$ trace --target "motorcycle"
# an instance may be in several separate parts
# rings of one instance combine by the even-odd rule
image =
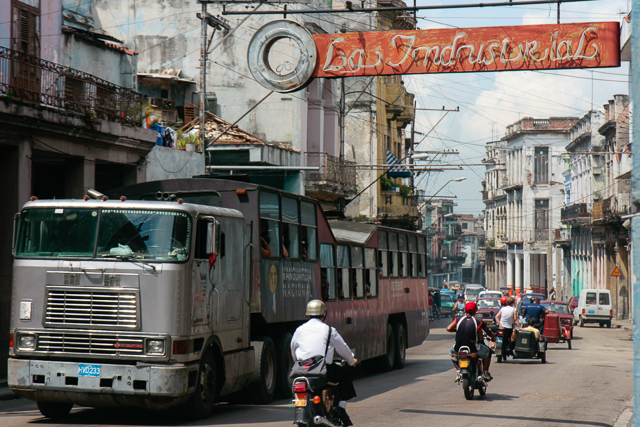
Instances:
[[[293,404],[295,409],[294,418],[294,424],[299,427],[305,427],[320,426],[329,427],[344,426],[338,415],[338,406],[339,398],[337,391],[334,387],[336,385],[328,382],[326,376],[300,376],[293,379],[292,387],[294,398]],[[339,364],[344,363],[344,361],[333,361]]]
[[[478,358],[476,353],[471,353],[470,349],[466,345],[459,348],[458,353],[460,372],[460,376],[459,383],[461,383],[466,400],[472,400],[476,389],[482,397],[486,394],[487,387],[486,383],[479,374]]]

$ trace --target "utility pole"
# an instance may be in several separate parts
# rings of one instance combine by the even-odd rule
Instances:
[[[345,112],[346,114],[345,106],[346,102],[345,89],[345,81],[344,76],[341,80],[341,87],[340,110],[340,121],[339,126],[340,130],[339,141],[340,146],[339,149],[339,160],[341,164],[344,162],[345,150]]]
[[[209,45],[217,29],[229,31],[231,28],[225,21],[212,15],[207,12],[207,5],[215,1],[212,0],[198,0],[201,4],[202,8],[202,12],[197,14],[197,18],[201,20],[201,49],[200,72],[200,138],[202,150],[205,151],[205,133],[206,111],[206,78],[207,60]],[[211,36],[211,40],[207,44],[207,34],[208,26],[213,27],[213,32]]]

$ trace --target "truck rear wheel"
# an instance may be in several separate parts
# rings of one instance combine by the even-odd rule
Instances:
[[[289,378],[289,375],[293,367],[293,358],[291,354],[291,344],[292,334],[288,332],[283,334],[278,337],[276,349],[277,359],[277,369],[276,396],[283,398],[288,398],[292,396],[292,385]]]
[[[37,405],[39,410],[43,416],[48,418],[55,419],[63,418],[67,416],[70,412],[73,406],[73,403],[57,402],[47,402],[37,401]]]
[[[262,342],[261,348],[256,348],[256,366],[258,377],[258,381],[251,386],[252,397],[255,402],[259,404],[266,404],[271,403],[274,397],[276,386],[277,371],[276,360],[276,352],[274,342],[268,337],[260,337],[254,341]]]
[[[208,348],[203,355],[200,364],[198,375],[198,380],[196,388],[194,392],[185,404],[185,411],[192,419],[203,419],[209,416],[215,404],[218,390],[218,377],[217,366],[215,356],[212,350]]]

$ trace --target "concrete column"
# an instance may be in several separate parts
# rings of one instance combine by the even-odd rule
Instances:
[[[513,261],[513,256],[514,254],[507,252],[506,271],[507,281],[506,285],[508,288],[513,290],[511,295],[516,295],[517,291],[514,287]]]
[[[519,254],[515,254],[515,287],[516,289],[521,291],[522,293],[522,271],[521,255]]]

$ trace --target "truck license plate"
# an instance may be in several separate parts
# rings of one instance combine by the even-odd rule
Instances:
[[[591,314],[595,314],[595,310],[588,310],[588,313]]]
[[[80,364],[78,368],[78,376],[99,377],[101,369],[101,365],[90,365]]]
[[[502,343],[502,337],[497,337],[497,343]]]

